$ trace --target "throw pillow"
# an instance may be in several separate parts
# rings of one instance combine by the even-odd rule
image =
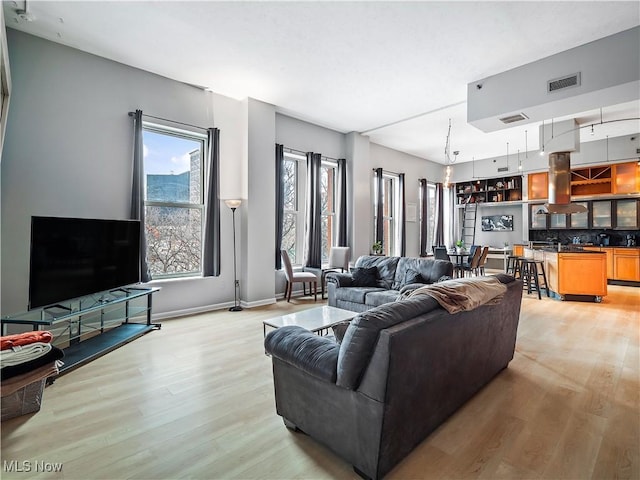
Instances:
[[[437,279],[435,283],[443,282],[444,281],[451,280],[452,278],[453,277],[446,275],[444,275]]]
[[[367,287],[375,287],[377,284],[377,267],[358,267],[351,270],[353,281],[354,286]]]
[[[404,280],[403,281],[402,286],[407,285],[418,283],[425,283],[424,279],[420,273],[412,269],[408,269],[405,274]]]
[[[341,344],[347,329],[350,323],[350,321],[345,321],[332,326],[333,334],[334,332],[335,339],[338,344]]]

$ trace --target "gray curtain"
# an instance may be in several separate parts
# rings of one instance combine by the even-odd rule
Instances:
[[[219,129],[210,127],[207,131],[207,142],[208,150],[206,154],[208,169],[208,174],[205,204],[204,240],[203,253],[203,276],[220,276],[220,211],[219,188]]]
[[[282,267],[282,262],[281,255],[284,213],[284,165],[284,146],[281,144],[276,144],[275,149],[275,170],[276,186],[275,184],[276,209],[275,256],[275,268],[279,271]]]
[[[143,143],[143,130],[142,119],[143,111],[138,109],[134,114],[134,140],[133,163],[131,210],[130,215],[131,219],[140,221],[141,230],[140,247],[140,278],[142,282],[149,282],[151,278],[147,262],[147,248],[145,224],[144,189]]]
[[[436,183],[436,216],[434,238],[434,245],[439,246],[444,245],[444,228],[443,224],[444,216],[444,204],[443,183]]]
[[[420,216],[421,220],[420,229],[420,256],[425,257],[428,253],[427,248],[428,240],[428,200],[427,179],[419,179],[419,188],[421,201],[420,208]]]
[[[383,168],[376,168],[375,170],[376,198],[376,214],[375,237],[375,242],[384,242],[384,232],[383,209]]]
[[[322,260],[321,215],[321,190],[320,185],[321,163],[321,154],[310,152],[307,155],[307,191],[306,214],[305,218],[306,222],[305,235],[306,253],[305,266],[320,268]]]
[[[405,186],[405,173],[400,173],[398,178],[400,199],[399,225],[398,223],[400,242],[400,256],[406,256],[406,209]]]
[[[337,202],[336,217],[337,239],[337,246],[348,246],[347,231],[347,192],[346,169],[346,159],[338,159],[337,164]]]

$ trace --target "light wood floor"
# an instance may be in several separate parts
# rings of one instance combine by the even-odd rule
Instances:
[[[221,311],[163,322],[162,328],[62,377],[45,389],[42,409],[37,413],[2,422],[2,470],[8,461],[29,462],[33,470],[39,462],[63,463],[61,474],[2,472],[1,478],[132,479],[231,479],[358,478],[346,463],[304,435],[287,430],[275,412],[270,358],[263,353],[261,320],[290,311],[319,305],[301,298],[293,305],[284,303],[237,313]],[[510,366],[410,454],[387,477],[391,479],[459,479],[463,478],[506,479],[535,478],[558,479],[640,479],[640,385],[639,372],[640,288],[610,286],[610,293],[601,304],[539,300],[532,295],[523,300],[516,355]]]

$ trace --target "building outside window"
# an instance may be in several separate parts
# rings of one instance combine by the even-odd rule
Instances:
[[[199,134],[146,123],[143,126],[145,190],[145,229],[147,244],[147,262],[153,279],[185,276],[197,276],[202,274],[202,257],[204,204],[203,171],[206,136]]]
[[[284,175],[284,208],[282,242],[282,249],[286,250],[291,260],[292,264],[301,264],[303,257],[303,252],[304,216],[300,209],[304,207],[304,201],[300,202],[300,197],[299,192],[304,189],[304,179],[300,179],[305,169],[302,156],[285,153],[283,169]]]
[[[398,249],[400,243],[398,237],[399,231],[397,227],[399,200],[398,196],[399,194],[397,186],[399,177],[396,174],[384,173],[382,185],[383,219],[383,238],[382,240],[383,254],[389,256],[398,256],[400,253]],[[374,201],[374,229],[377,222],[377,205],[375,200]],[[374,178],[374,199],[378,198],[377,186]]]
[[[337,162],[323,161],[321,167],[321,202],[322,208],[321,212],[322,218],[322,230],[321,234],[322,240],[322,264],[328,263],[330,251],[336,240],[335,215],[335,211],[336,197],[335,193]]]
[[[436,214],[436,210],[437,206],[436,201],[436,185],[433,183],[427,183],[427,219],[422,218],[421,221],[426,223],[426,232],[427,244],[426,246],[427,252],[432,252],[435,244]]]

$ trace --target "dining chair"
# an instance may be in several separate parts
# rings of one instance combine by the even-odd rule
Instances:
[[[293,285],[295,283],[303,283],[303,290],[306,283],[310,283],[310,289],[313,283],[314,295],[314,300],[317,300],[317,285],[318,277],[314,273],[308,272],[294,272],[291,263],[290,258],[286,250],[282,249],[281,252],[286,280],[285,293],[288,303],[290,301]]]
[[[325,286],[326,282],[326,274],[330,272],[338,272],[336,271],[344,272],[349,270],[350,252],[350,247],[330,247],[329,262],[327,266],[321,269],[321,298],[324,299]]]
[[[478,271],[475,273],[484,276],[485,274],[485,267],[484,267],[486,263],[489,250],[489,246],[485,246],[484,248],[483,246],[482,252],[479,259],[478,265],[476,270]]]
[[[465,276],[468,273],[470,277],[473,274],[477,275],[478,264],[479,264],[481,253],[482,255],[482,250],[479,246],[475,246],[478,247],[475,249],[470,261],[469,263],[464,263],[458,267],[461,271],[461,276]]]
[[[450,261],[450,257],[447,253],[447,248],[443,246],[442,247],[438,246],[433,248],[434,254],[434,258],[437,259]]]

